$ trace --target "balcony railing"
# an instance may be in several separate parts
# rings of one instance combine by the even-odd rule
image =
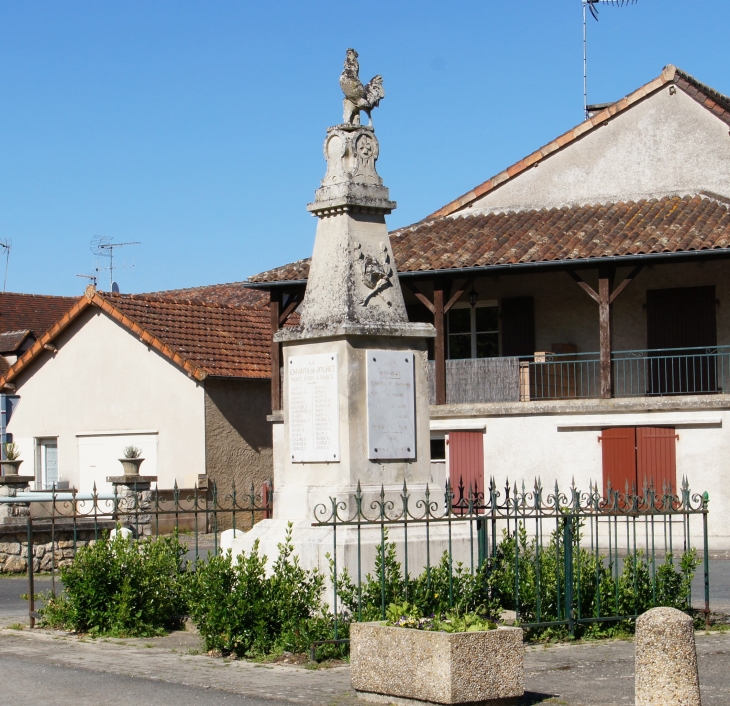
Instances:
[[[540,353],[528,360],[515,358],[489,358],[446,361],[446,401],[450,404],[466,403],[599,398],[601,394],[600,357],[597,352],[564,354]],[[692,348],[613,351],[611,364],[613,397],[628,397],[719,394],[730,390],[730,346]],[[435,404],[434,363],[430,360],[430,403]]]
[[[728,389],[730,370],[730,346],[692,348],[614,351],[611,358],[613,397],[621,397],[708,394],[716,394]],[[600,358],[598,353],[581,353],[577,354],[544,354],[523,365],[521,399],[575,399],[600,397]],[[530,372],[524,374],[525,366]]]

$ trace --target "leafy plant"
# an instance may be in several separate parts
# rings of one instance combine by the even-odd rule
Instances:
[[[18,460],[20,456],[20,449],[15,443],[11,442],[7,442],[3,444],[3,448],[6,460],[11,461]]]
[[[51,626],[99,635],[118,636],[150,636],[164,633],[168,629],[179,627],[185,610],[185,585],[186,565],[183,559],[187,549],[178,541],[177,534],[171,537],[130,542],[119,534],[111,540],[107,536],[78,550],[72,564],[60,569],[65,592],[56,598],[49,594],[45,596],[46,604],[40,611],[44,623]]]
[[[324,578],[317,570],[306,570],[300,566],[298,558],[293,553],[292,526],[289,522],[285,542],[279,545],[279,555],[267,576],[267,557],[259,554],[257,541],[249,554],[242,553],[234,560],[229,551],[226,555],[210,557],[207,562],[198,564],[189,584],[188,595],[190,614],[205,642],[206,649],[243,657],[261,656],[284,651],[305,652],[313,641],[332,638],[333,620],[322,601]]]
[[[141,457],[142,452],[140,448],[132,445],[129,445],[124,448],[123,452],[124,458],[129,459],[136,459]]]
[[[446,612],[442,615],[420,616],[416,607],[405,602],[398,604],[390,604],[386,611],[386,623],[391,626],[447,633],[487,631],[497,628],[497,623],[472,612],[461,614],[457,611]]]

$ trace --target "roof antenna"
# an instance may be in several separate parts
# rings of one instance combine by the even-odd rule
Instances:
[[[5,240],[0,241],[0,247],[4,250],[6,257],[5,273],[4,275],[3,292],[7,291],[6,290],[7,279],[9,260],[10,253],[12,246],[12,241],[8,239],[3,239]]]
[[[587,99],[587,8],[592,16],[597,22],[598,18],[598,4],[604,4],[613,5],[619,7],[632,4],[636,4],[638,0],[582,0],[583,34],[583,93],[584,117],[587,121],[589,114]]]
[[[129,246],[141,244],[139,241],[116,243],[112,242],[113,238],[106,236],[97,235],[92,240],[90,245],[92,253],[98,256],[109,258],[109,267],[96,267],[94,272],[109,271],[110,281],[109,291],[113,293],[115,284],[114,277],[114,269],[134,267],[134,262],[130,265],[125,264],[121,265],[114,265],[114,249]]]
[[[95,288],[96,288],[98,279],[96,275],[78,274],[76,276],[81,278],[85,278],[91,281],[94,287]]]

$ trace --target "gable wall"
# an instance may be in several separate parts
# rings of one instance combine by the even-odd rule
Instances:
[[[176,479],[180,487],[189,487],[205,469],[203,386],[94,306],[86,311],[53,343],[58,349],[57,355],[45,354],[15,381],[20,402],[9,423],[8,430],[21,445],[25,461],[21,471],[27,475],[33,471],[33,438],[58,436],[58,462],[61,477],[79,488],[79,435],[90,432],[157,431],[156,435],[144,434],[145,443],[156,444],[158,484],[162,488],[172,487]],[[129,437],[131,441],[119,440],[119,456],[126,443],[137,444],[141,437]],[[113,475],[121,475],[121,464],[113,463]]]
[[[457,212],[461,216],[472,211],[514,209],[535,209],[626,200],[633,201],[670,194],[693,194],[706,189],[730,198],[730,138],[727,125],[679,89],[672,96],[668,86],[540,163],[475,201],[470,207]]]

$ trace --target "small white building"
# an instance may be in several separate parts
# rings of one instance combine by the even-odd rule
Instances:
[[[438,335],[430,347],[432,460],[444,462],[452,482],[483,488],[492,475],[503,488],[505,477],[529,488],[538,476],[546,488],[569,487],[572,479],[585,491],[591,481],[603,488],[671,487],[674,493],[686,476],[694,492],[710,492],[710,546],[730,547],[730,295],[730,99],[671,65],[660,76],[619,101],[596,110],[589,119],[417,223],[390,233],[393,252],[411,321],[433,322]],[[301,299],[308,277],[308,261],[301,261],[252,277],[249,286],[269,291],[277,307]],[[272,380],[279,377],[279,362],[273,359]]]
[[[126,446],[139,446],[144,458],[140,473],[157,476],[159,488],[188,487],[213,479],[228,492],[231,481],[247,491],[253,481],[258,490],[272,475],[271,429],[265,418],[270,410],[270,353],[268,311],[263,308],[177,300],[170,296],[101,294],[91,286],[0,378],[4,398],[11,399],[7,433],[21,449],[21,474],[34,476],[36,490],[56,483],[83,491],[112,489],[105,478],[121,473],[119,460]]]

